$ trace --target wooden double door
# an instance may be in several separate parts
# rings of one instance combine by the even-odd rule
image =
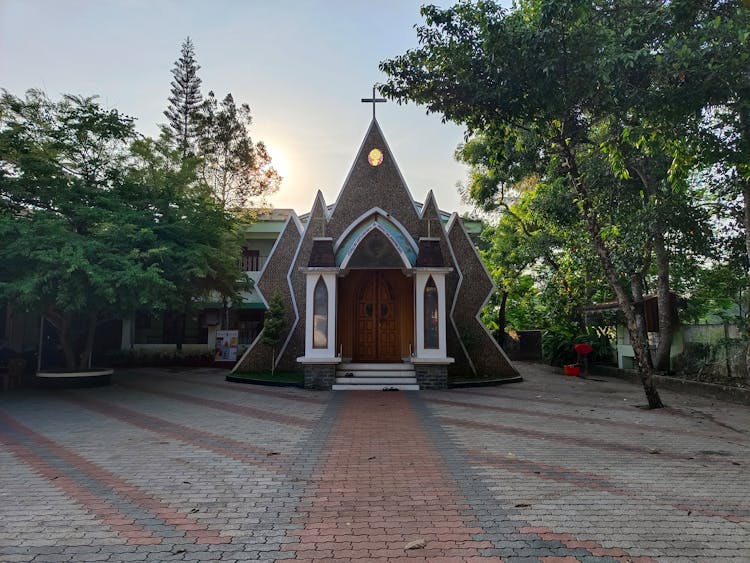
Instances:
[[[369,270],[353,272],[343,280],[340,301],[342,309],[341,343],[346,356],[351,355],[354,361],[363,362],[400,362],[404,356],[408,355],[413,331],[413,316],[411,292],[411,280],[407,278],[398,270]]]

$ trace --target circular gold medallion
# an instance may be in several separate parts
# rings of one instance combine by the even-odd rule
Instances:
[[[375,148],[370,151],[368,155],[368,161],[371,166],[376,166],[380,165],[383,161],[383,153],[379,149]]]

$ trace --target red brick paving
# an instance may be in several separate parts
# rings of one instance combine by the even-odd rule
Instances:
[[[469,451],[468,453],[482,466],[491,467],[524,474],[536,479],[541,479],[570,484],[573,487],[606,492],[610,494],[627,498],[641,498],[645,500],[644,493],[633,490],[626,485],[592,472],[575,470],[568,467],[552,465],[519,458],[509,458],[505,456],[495,455],[480,451]],[[688,505],[684,502],[677,502],[672,498],[666,498],[660,499],[656,499],[688,514],[696,514],[719,517],[731,522],[749,522],[750,518],[722,510],[718,510],[708,505],[700,506],[694,504]]]
[[[441,421],[449,425],[474,429],[541,440],[545,440],[559,444],[566,444],[574,446],[646,456],[655,455],[652,448],[594,438],[587,438],[554,432],[549,432],[501,424],[483,422],[447,416],[441,416]],[[720,464],[732,464],[733,461],[708,455],[693,455],[660,449],[658,453],[661,457],[676,460],[685,460],[700,459]]]
[[[594,541],[581,541],[571,534],[563,533],[557,533],[550,529],[545,527],[530,527],[519,528],[520,533],[526,533],[538,535],[541,539],[558,541],[570,549],[583,548],[590,552],[593,556],[602,557],[611,557],[622,563],[656,563],[656,560],[649,557],[633,557],[623,550],[616,548],[606,548]],[[565,557],[543,557],[541,561],[552,563],[559,563],[576,562],[581,561],[577,558],[570,555]]]
[[[161,539],[152,537],[152,533],[136,526],[112,504],[72,482],[72,471],[79,472],[89,481],[95,481],[118,494],[123,499],[144,509],[163,521],[167,525],[183,532],[200,544],[229,543],[232,538],[220,536],[219,530],[210,528],[185,513],[99,466],[87,460],[83,457],[36,432],[10,417],[0,413],[0,422],[31,442],[53,454],[67,465],[68,475],[59,475],[52,479],[53,484],[63,476],[60,487],[73,500],[91,510],[106,522],[112,530],[119,532],[131,543],[160,543]],[[37,456],[28,448],[8,434],[0,433],[0,438],[3,442],[16,446],[16,451],[22,459],[39,470],[41,475],[47,476],[47,469],[52,469],[49,464]],[[108,521],[109,517],[122,518],[120,522],[115,523]]]
[[[565,414],[557,412],[553,414],[539,410],[515,407],[490,405],[474,402],[445,399],[439,399],[432,397],[427,402],[443,405],[469,408],[476,410],[483,410],[498,413],[502,415],[515,414],[539,418],[551,418],[555,420],[564,420],[578,423],[591,424],[601,427],[610,426],[619,429],[624,429],[628,428],[640,432],[647,430],[660,433],[664,432],[664,426],[652,425],[636,422],[630,422],[623,420],[608,420],[601,417]],[[674,428],[671,433],[688,436],[711,436],[712,432],[698,432]],[[484,398],[488,398],[487,394],[482,395],[476,394]],[[546,403],[556,403],[560,401],[546,401]],[[462,394],[469,394],[463,390]],[[631,415],[630,411],[625,411]]]
[[[107,402],[86,397],[68,394],[62,397],[72,403],[103,415],[149,431],[173,438],[214,452],[218,454],[241,462],[263,467],[272,471],[279,471],[284,469],[279,465],[268,460],[269,456],[274,456],[274,462],[283,459],[283,455],[271,449],[258,447],[221,435],[204,431],[184,425],[175,423]]]
[[[282,545],[283,550],[294,551],[300,560],[341,558],[352,561],[363,559],[445,561],[502,561],[496,557],[482,557],[480,550],[493,547],[489,541],[476,541],[473,536],[484,530],[467,525],[463,514],[470,508],[445,468],[406,395],[377,392],[359,392],[347,394],[322,455],[320,468],[314,475],[297,520],[305,525],[303,530],[290,530],[289,537],[299,537],[299,542]],[[407,544],[420,538],[426,544],[422,549],[405,550]]]
[[[0,433],[0,443],[4,445],[16,456],[21,459],[33,470],[41,476],[47,479],[66,494],[66,496],[94,515],[105,525],[128,543],[137,545],[158,544],[162,542],[161,538],[153,537],[152,532],[147,531],[141,526],[135,524],[133,519],[122,517],[117,509],[109,503],[99,499],[85,488],[37,455],[29,448],[14,440],[10,436]]]
[[[306,428],[312,423],[310,421],[302,418],[247,406],[234,404],[226,401],[209,399],[183,393],[171,392],[162,390],[158,390],[150,386],[137,384],[128,382],[129,383],[120,383],[125,387],[179,401],[203,407],[207,407],[248,417],[294,426]]]

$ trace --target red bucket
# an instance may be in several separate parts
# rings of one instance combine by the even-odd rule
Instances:
[[[580,367],[576,365],[565,365],[563,366],[564,374],[567,376],[579,376],[580,372]]]

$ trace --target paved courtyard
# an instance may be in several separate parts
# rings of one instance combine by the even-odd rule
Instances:
[[[0,561],[250,561],[254,560],[393,561],[750,561],[750,408],[662,391],[669,408],[652,412],[638,408],[644,401],[640,387],[604,377],[584,380],[566,377],[545,366],[521,365],[524,383],[444,392],[318,392],[227,383],[218,370],[136,370],[118,374],[110,387],[62,391],[19,390],[0,395]]]

